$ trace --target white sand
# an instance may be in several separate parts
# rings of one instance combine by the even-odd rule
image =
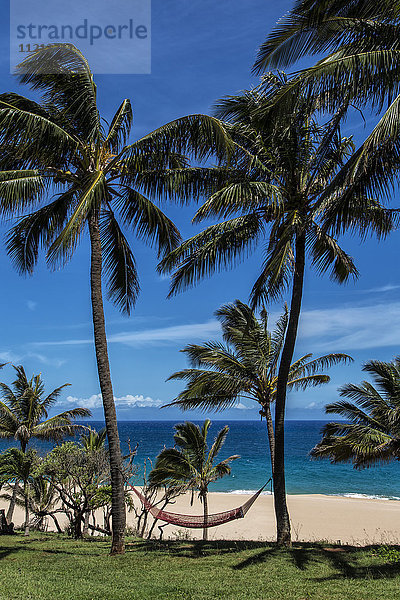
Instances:
[[[293,541],[316,541],[321,540],[359,545],[366,545],[376,543],[400,543],[400,501],[317,495],[292,495],[287,497],[291,521]],[[264,540],[273,540],[275,536],[275,521],[272,496],[263,494],[257,500],[244,519],[239,519],[218,527],[209,529],[209,539]],[[248,495],[221,493],[209,493],[209,513],[221,512],[241,505],[248,499]],[[190,506],[190,494],[176,498],[175,504],[168,506],[165,510],[186,514],[202,514],[202,506],[196,498],[193,507]],[[185,529],[169,524],[164,529],[164,538],[187,537],[195,539],[201,537],[201,530]],[[19,526],[23,521],[23,511],[17,507],[13,521]],[[128,525],[134,525],[134,517],[132,513],[127,514]],[[57,515],[61,524],[65,524],[65,519],[62,515]],[[0,501],[0,508],[6,508],[4,501]],[[139,507],[140,501],[135,497],[135,504]],[[156,526],[154,535],[158,536],[159,532]],[[48,529],[54,529],[50,520]]]

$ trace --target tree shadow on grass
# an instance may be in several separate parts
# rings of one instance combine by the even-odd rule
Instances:
[[[350,547],[342,552],[334,552],[329,548],[321,548],[320,553],[325,562],[328,562],[336,572],[329,576],[315,579],[319,582],[342,579],[363,579],[367,578],[374,579],[389,579],[394,578],[400,575],[400,561],[392,561],[388,562],[383,559],[379,563],[365,565],[359,564],[360,558],[360,548]],[[361,549],[371,557],[375,554],[379,546],[369,546]],[[398,550],[397,546],[393,548]]]
[[[241,570],[256,564],[267,563],[272,557],[281,556],[282,560],[291,560],[298,570],[306,571],[314,563],[329,565],[335,572],[325,577],[317,577],[313,581],[320,582],[343,579],[363,579],[367,578],[376,579],[389,579],[400,576],[400,562],[387,561],[383,558],[378,562],[371,561],[379,546],[371,546],[362,548],[350,546],[325,546],[313,544],[295,544],[291,549],[284,549],[273,546],[249,557],[234,566],[233,570]],[[369,565],[363,564],[366,555],[368,559]]]
[[[247,558],[233,567],[234,570],[241,570],[253,565],[259,564],[268,561],[270,558],[281,555],[282,559],[289,558],[299,570],[306,570],[307,566],[313,558],[313,548],[308,548],[306,544],[298,547],[293,547],[289,549],[284,549],[280,548],[274,544],[264,550],[258,554],[253,555]]]
[[[0,536],[0,561],[12,554],[17,554],[21,552],[32,552],[38,555],[46,556],[51,555],[87,556],[104,556],[104,552],[100,551],[92,551],[88,554],[83,544],[81,549],[77,549],[76,545],[70,550],[66,547],[46,547],[45,543],[49,541],[49,545],[55,543],[54,537],[42,537],[38,538],[34,537],[4,536]],[[76,540],[65,538],[63,542],[67,541],[76,542]],[[109,544],[103,549],[109,551]],[[41,544],[38,547],[37,543]]]
[[[192,541],[170,540],[156,541],[158,540],[141,540],[126,544],[126,551],[131,552],[138,550],[151,553],[152,552],[169,553],[167,554],[183,557],[195,558],[209,556],[213,556],[239,553],[246,550],[259,549],[266,549],[267,543],[263,542],[241,541],[230,541],[226,540],[205,542],[198,540]]]

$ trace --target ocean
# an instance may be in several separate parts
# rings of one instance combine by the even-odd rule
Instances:
[[[325,421],[287,421],[285,441],[286,449],[286,471],[287,493],[292,494],[321,494],[394,499],[400,500],[400,464],[396,462],[359,471],[353,469],[351,464],[333,465],[327,460],[311,461],[308,452],[320,439],[320,433]],[[239,454],[240,458],[233,462],[231,475],[211,484],[209,491],[239,493],[249,493],[261,487],[271,476],[270,460],[265,422],[255,421],[233,421],[213,420],[209,435],[210,443],[219,429],[228,423],[230,430],[220,456],[221,460],[233,454]],[[162,449],[173,445],[174,422],[166,421],[145,422],[141,421],[123,421],[118,424],[123,452],[128,452],[128,439],[132,446],[139,444],[135,461],[139,471],[135,483],[140,485],[144,462],[148,459],[153,460]],[[41,453],[51,448],[51,444],[32,440],[31,444],[37,448]],[[16,443],[12,440],[0,440],[0,451]],[[90,422],[91,427],[99,429],[104,425],[99,422]]]

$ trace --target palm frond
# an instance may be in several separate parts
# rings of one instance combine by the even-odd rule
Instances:
[[[163,213],[161,209],[144,196],[135,190],[127,188],[123,194],[118,200],[118,208],[124,223],[132,228],[137,237],[147,243],[156,246],[158,252],[158,256],[161,257],[174,250],[177,246],[181,239],[178,230],[171,220]]]
[[[182,244],[163,259],[160,263],[158,269],[159,273],[167,273],[177,266],[178,267],[172,278],[172,282],[169,295],[171,296],[199,281],[205,276],[237,263],[244,254],[249,254],[255,246],[257,240],[262,232],[262,223],[256,212],[211,226]]]
[[[131,104],[129,99],[125,99],[122,103],[112,119],[107,136],[103,145],[108,148],[113,152],[117,152],[121,145],[125,144],[128,138],[133,120],[133,114]]]
[[[140,288],[136,264],[132,251],[111,210],[106,210],[101,212],[100,225],[100,233],[104,264],[104,271],[105,275],[108,280],[108,296],[122,311],[129,314],[136,301]]]
[[[44,100],[62,112],[84,141],[97,141],[101,134],[100,119],[96,103],[96,88],[90,68],[86,59],[80,51],[72,45],[60,44],[51,44],[31,54],[16,67],[20,83],[29,85],[32,89],[42,92]]]

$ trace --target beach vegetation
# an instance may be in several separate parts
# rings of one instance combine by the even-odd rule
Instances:
[[[74,435],[83,426],[75,422],[77,419],[91,416],[91,412],[87,409],[81,407],[73,408],[50,417],[48,412],[55,404],[63,389],[70,384],[65,384],[55,389],[47,395],[41,375],[33,375],[29,380],[22,365],[12,367],[16,373],[16,378],[10,386],[0,381],[0,438],[13,439],[18,440],[22,453],[26,452],[29,441],[33,438],[41,440],[51,440],[57,442],[68,436]],[[18,487],[18,480],[16,480],[7,515],[8,523],[12,521]]]
[[[29,494],[25,494],[23,489],[19,485],[16,497],[16,506],[24,508],[27,500],[31,517],[29,525],[32,530],[45,531],[48,527],[49,523],[49,519],[51,519],[57,532],[62,533],[57,514],[63,513],[63,509],[60,505],[59,496],[52,484],[47,481],[44,477],[36,475],[34,471],[29,489]],[[5,491],[0,496],[0,498],[9,502],[11,501],[12,493]]]
[[[38,470],[38,474],[46,479],[51,486],[55,489],[68,520],[71,534],[77,539],[82,537],[86,513],[90,513],[92,509],[100,507],[98,493],[101,487],[109,484],[110,478],[110,468],[108,455],[105,449],[88,451],[75,442],[67,442],[54,448],[44,457]]]
[[[250,295],[251,308],[278,300],[289,290],[291,295],[287,328],[278,369],[274,427],[275,445],[273,476],[278,543],[290,545],[290,523],[286,500],[284,437],[287,384],[295,349],[302,302],[307,262],[320,275],[328,274],[333,281],[343,284],[359,275],[351,256],[339,245],[337,238],[346,231],[364,237],[372,233],[382,238],[394,228],[392,217],[376,199],[358,190],[350,190],[342,184],[339,174],[354,152],[354,140],[341,134],[341,124],[348,106],[345,102],[335,113],[321,120],[319,98],[310,99],[306,94],[292,95],[290,105],[283,118],[273,118],[273,104],[275,97],[288,82],[285,74],[265,74],[259,87],[218,101],[216,114],[223,121],[235,144],[236,153],[231,163],[231,177],[196,211],[194,222],[212,218],[218,221],[183,243],[159,263],[160,273],[173,273],[170,296],[190,287],[205,277],[224,268],[232,267],[261,245],[265,257]]]
[[[273,330],[268,330],[269,320],[268,312],[263,308],[258,316],[247,304],[237,300],[233,303],[225,305],[216,311],[216,316],[221,323],[222,333],[225,344],[218,341],[211,341],[201,344],[190,344],[183,349],[191,367],[177,372],[170,376],[169,380],[185,381],[185,387],[174,400],[166,406],[176,406],[184,410],[220,411],[234,407],[243,399],[254,401],[259,405],[261,418],[265,418],[268,436],[272,473],[274,466],[275,440],[271,407],[275,401],[277,390],[277,382],[279,363],[288,326],[288,310],[286,306],[283,314],[279,317]],[[287,390],[302,390],[328,383],[331,378],[322,371],[332,366],[351,362],[352,358],[346,354],[334,353],[315,358],[309,353],[292,362],[289,372]]]
[[[327,423],[322,430],[323,438],[311,451],[311,457],[318,459],[327,458],[333,463],[351,462],[356,469],[362,469],[400,459],[400,357],[396,357],[392,362],[386,362],[375,360],[368,361],[363,367],[364,371],[373,378],[374,385],[368,381],[364,381],[359,384],[347,384],[338,389],[342,399],[327,405],[325,409],[326,413],[339,415],[345,420]]]
[[[226,426],[218,432],[210,448],[207,439],[211,421],[207,418],[202,427],[191,422],[175,425],[174,447],[162,450],[157,457],[154,467],[149,473],[148,482],[150,487],[165,487],[172,492],[179,490],[183,493],[189,490],[192,492],[192,502],[194,491],[198,492],[199,498],[203,505],[204,522],[203,535],[203,541],[207,541],[208,533],[207,523],[208,517],[208,488],[211,483],[231,473],[230,463],[241,457],[233,455],[215,464],[217,457],[223,446],[230,428]]]
[[[7,483],[14,483],[14,489],[18,489],[18,485],[21,480],[23,487],[23,494],[25,514],[24,527],[24,535],[28,537],[30,530],[30,504],[29,500],[30,492],[30,486],[32,482],[35,470],[38,464],[38,456],[36,451],[32,449],[25,451],[15,448],[11,448],[0,454],[0,480],[2,484]],[[10,498],[13,499],[13,494]]]
[[[0,137],[2,145],[2,170],[0,176],[0,211],[7,217],[21,216],[8,235],[7,249],[18,272],[32,274],[41,249],[45,251],[48,265],[52,268],[62,266],[71,258],[83,237],[88,235],[90,243],[90,285],[96,359],[106,425],[111,470],[113,529],[111,554],[124,553],[124,535],[126,520],[121,453],[108,354],[103,301],[102,278],[106,284],[109,299],[124,313],[131,313],[139,292],[139,279],[134,256],[125,231],[155,248],[160,258],[174,249],[180,240],[179,232],[173,223],[148,196],[153,196],[156,200],[178,196],[187,199],[191,192],[198,193],[209,184],[204,178],[193,181],[193,173],[183,170],[187,165],[186,152],[189,148],[196,159],[202,160],[212,155],[226,156],[229,139],[218,120],[200,115],[194,128],[192,116],[178,119],[128,145],[133,118],[130,99],[123,100],[109,125],[101,119],[97,105],[97,90],[88,62],[79,50],[72,45],[50,44],[32,53],[17,68],[17,81],[42,95],[40,103],[14,93],[0,94]]]

